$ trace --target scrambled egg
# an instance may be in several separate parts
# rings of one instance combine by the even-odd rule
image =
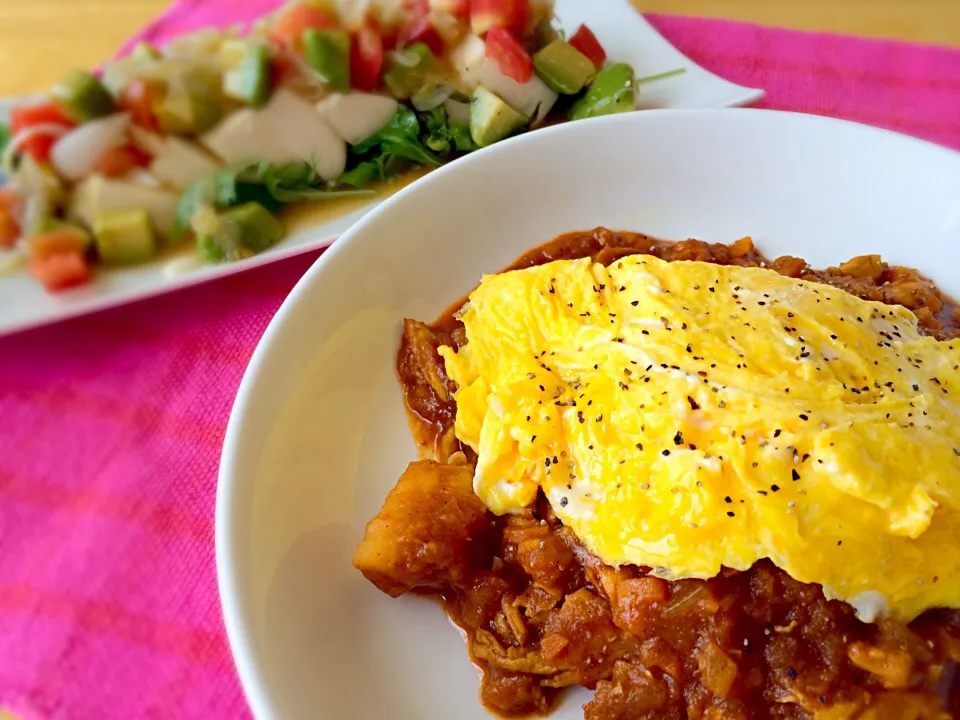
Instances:
[[[713,577],[724,567],[743,570],[765,557],[799,581],[821,584],[828,596],[850,602],[868,622],[881,612],[908,621],[930,607],[960,607],[960,343],[940,342],[920,335],[915,316],[906,309],[864,301],[832,287],[786,278],[768,270],[689,262],[668,263],[649,256],[632,256],[607,268],[583,258],[486,277],[461,313],[469,343],[458,352],[441,347],[448,374],[458,383],[456,434],[479,454],[474,489],[487,506],[498,515],[527,507],[542,488],[559,517],[606,563],[648,565],[664,579]]]

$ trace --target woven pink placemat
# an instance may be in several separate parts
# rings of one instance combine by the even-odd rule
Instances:
[[[223,633],[214,569],[213,514],[219,452],[234,395],[250,355],[275,310],[318,254],[312,253],[192,289],[0,340],[0,704],[30,719],[238,718],[248,716]],[[960,149],[960,50],[784,31],[726,22],[658,16],[649,19],[686,54],[709,69],[736,82],[769,90],[764,106],[835,116],[879,125]],[[142,34],[159,42],[187,29],[246,20],[277,4],[275,0],[182,0]]]

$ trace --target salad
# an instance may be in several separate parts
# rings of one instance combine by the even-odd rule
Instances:
[[[633,110],[639,81],[630,65],[611,62],[591,30],[583,25],[569,38],[556,29],[551,0],[296,0],[247,29],[203,30],[178,38],[161,49],[145,43],[94,73],[75,70],[50,90],[44,102],[15,109],[0,141],[6,140],[1,163],[8,184],[0,189],[0,266],[25,267],[50,292],[89,281],[94,265],[116,266],[148,261],[173,244],[193,241],[202,262],[230,262],[269,249],[285,234],[278,213],[285,204],[373,194],[378,184],[415,166],[432,168],[522,131],[548,123]]]

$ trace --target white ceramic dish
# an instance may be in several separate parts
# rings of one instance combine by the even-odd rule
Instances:
[[[23,272],[0,277],[0,335],[123,304],[238,272],[327,245],[380,202],[374,198],[368,205],[332,221],[291,234],[273,250],[242,262],[216,266],[202,266],[187,273],[172,277],[164,271],[165,261],[159,261],[132,268],[99,273],[96,280],[87,286],[53,295],[47,293]],[[565,30],[574,30],[584,21],[592,27],[612,58],[631,63],[641,77],[682,67],[687,68],[686,74],[643,87],[642,104],[643,108],[702,108],[744,106],[758,101],[764,92],[730,83],[698,67],[660,36],[626,0],[556,0],[557,13]],[[12,107],[24,102],[24,98],[0,101],[0,121],[6,121]]]
[[[867,252],[880,252],[890,261],[919,267],[955,295],[960,286],[960,155],[916,140],[867,127],[810,116],[752,110],[731,111],[657,111],[560,126],[512,140],[431,175],[392,198],[358,224],[304,276],[275,317],[248,367],[231,417],[222,458],[216,520],[217,566],[226,625],[243,686],[258,719],[367,718],[480,720],[489,717],[477,701],[478,684],[459,635],[436,604],[418,597],[389,600],[351,568],[351,556],[366,524],[415,453],[393,364],[403,317],[430,320],[477,283],[482,273],[499,270],[525,250],[562,232],[604,225],[678,239],[689,237],[729,242],[749,233],[769,256],[795,253],[822,267]],[[573,720],[588,693],[570,693],[555,718]]]

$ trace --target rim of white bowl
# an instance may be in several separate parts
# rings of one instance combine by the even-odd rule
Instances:
[[[660,121],[671,116],[742,117],[745,123],[758,116],[773,116],[800,126],[804,124],[837,126],[851,132],[871,133],[895,142],[912,143],[922,152],[938,151],[960,157],[960,153],[935,143],[881,128],[841,119],[788,111],[750,108],[715,108],[711,109],[656,109],[596,118],[572,123],[563,123],[512,138],[434,170],[386,200],[354,225],[317,259],[291,290],[269,323],[258,343],[245,371],[232,407],[225,435],[218,477],[215,513],[215,558],[218,589],[228,642],[244,694],[254,716],[259,719],[275,717],[276,713],[262,671],[257,667],[247,604],[249,600],[240,586],[234,551],[238,533],[245,529],[235,524],[235,510],[238,499],[234,478],[234,458],[245,434],[244,426],[251,400],[256,396],[262,367],[270,354],[276,338],[281,334],[289,316],[294,312],[305,289],[326,266],[352,247],[356,239],[363,236],[367,227],[378,222],[380,215],[390,213],[395,205],[405,202],[409,195],[427,192],[432,185],[442,182],[448,174],[468,172],[473,165],[491,162],[523,143],[544,142],[555,136],[570,134],[575,138],[586,127],[605,124],[611,127]]]

